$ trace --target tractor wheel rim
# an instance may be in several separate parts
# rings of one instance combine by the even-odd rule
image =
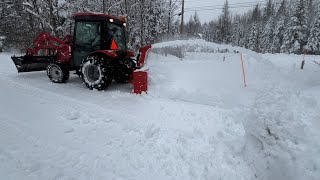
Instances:
[[[85,68],[85,73],[87,78],[90,83],[93,83],[100,79],[100,72],[98,67],[94,65],[90,65]]]
[[[52,66],[50,69],[50,74],[52,78],[53,79],[57,80],[61,78],[62,74],[61,69],[55,66]]]

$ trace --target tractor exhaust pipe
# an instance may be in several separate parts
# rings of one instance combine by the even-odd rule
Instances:
[[[26,56],[21,56],[17,57],[15,56],[11,57],[11,58],[15,65],[18,71],[18,73],[27,72],[42,71],[46,70],[47,66],[55,60],[57,58],[54,56],[32,56],[24,55]]]

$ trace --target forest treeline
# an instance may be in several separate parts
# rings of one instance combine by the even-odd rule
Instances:
[[[153,43],[169,39],[190,38],[202,38],[210,42],[229,44],[244,47],[262,53],[293,53],[300,54],[306,52],[312,54],[320,54],[320,15],[319,0],[267,0],[263,3],[256,4],[247,12],[243,14],[232,14],[227,0],[219,17],[212,17],[212,21],[203,24],[196,13],[189,19],[185,20],[182,33],[180,25],[181,5],[181,0],[146,0],[111,0],[105,1],[105,8],[103,9],[103,0],[3,0],[0,3],[0,36],[6,36],[4,44],[7,48],[13,48],[24,49],[30,45],[33,39],[39,32],[46,31],[58,37],[62,37],[71,33],[73,24],[72,14],[79,12],[104,12],[115,15],[127,17],[127,36],[129,47],[134,49],[149,43]]]

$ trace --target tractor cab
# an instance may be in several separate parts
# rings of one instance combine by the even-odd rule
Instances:
[[[79,68],[83,60],[83,59],[93,52],[100,50],[106,50],[127,51],[126,40],[126,34],[125,27],[126,23],[124,19],[104,14],[86,13],[78,13],[74,15],[75,24],[74,29],[73,43],[72,50],[72,63],[75,68]]]

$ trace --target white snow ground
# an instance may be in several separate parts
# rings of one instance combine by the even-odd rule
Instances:
[[[151,53],[148,60],[150,90],[147,95],[131,95],[132,86],[125,84],[114,84],[104,92],[89,91],[77,76],[73,75],[67,84],[56,84],[50,83],[44,72],[18,74],[10,58],[11,54],[0,54],[0,179],[9,180],[41,180],[45,179],[56,180],[147,179],[161,180],[168,179],[223,179],[227,180],[254,179],[264,180],[283,179],[312,180],[320,179],[320,66],[312,62],[320,59],[315,56],[306,56],[307,63],[304,71],[299,68],[303,56],[259,54],[244,49],[218,45],[197,40],[157,43],[154,48],[169,47],[194,47],[193,52],[187,52],[187,56],[183,59]],[[239,54],[233,53],[233,49],[242,52],[244,56],[248,87],[244,88]],[[202,53],[203,49],[223,49],[228,48],[231,53]]]

